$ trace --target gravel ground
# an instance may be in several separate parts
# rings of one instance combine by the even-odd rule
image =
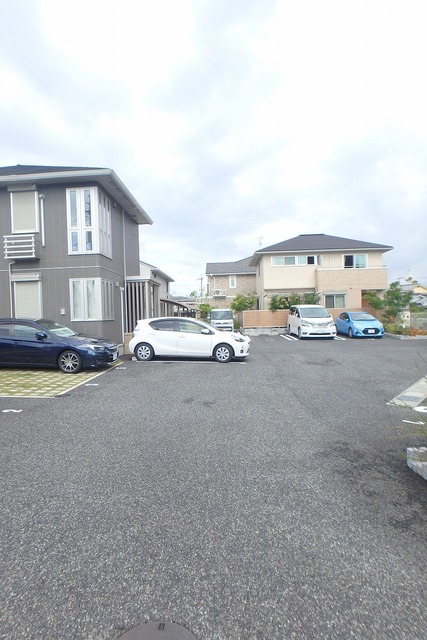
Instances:
[[[198,640],[367,639],[426,639],[427,483],[405,466],[405,447],[427,445],[426,419],[411,410],[387,403],[427,373],[426,342],[392,340],[286,341],[278,336],[253,338],[251,354],[246,363],[156,361],[151,363],[126,362],[96,379],[97,386],[78,387],[67,395],[52,399],[0,398],[2,526],[0,580],[1,639],[114,640],[138,624],[155,620],[174,622],[189,628]]]

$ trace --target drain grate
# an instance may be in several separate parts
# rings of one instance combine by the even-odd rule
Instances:
[[[125,633],[124,635],[120,637],[120,640],[196,640],[195,636],[186,628],[174,623],[166,622],[150,622],[138,626]]]

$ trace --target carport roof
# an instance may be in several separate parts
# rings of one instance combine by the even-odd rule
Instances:
[[[316,253],[324,251],[336,252],[347,251],[378,251],[385,252],[394,248],[392,246],[345,238],[323,234],[302,234],[295,237],[256,251],[252,257],[250,263],[251,266],[256,266],[263,254],[305,253],[310,252]]]

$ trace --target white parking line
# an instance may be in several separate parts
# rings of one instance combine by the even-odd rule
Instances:
[[[297,340],[299,339],[295,336],[288,334],[280,334],[280,338],[281,337],[285,339],[290,341],[293,340]]]

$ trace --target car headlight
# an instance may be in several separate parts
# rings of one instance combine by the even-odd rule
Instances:
[[[104,347],[102,345],[92,344],[86,344],[88,345],[84,345],[89,351],[98,352],[102,352],[104,351]]]
[[[234,340],[237,342],[246,342],[246,339],[242,336],[236,336],[238,335],[234,336]]]

